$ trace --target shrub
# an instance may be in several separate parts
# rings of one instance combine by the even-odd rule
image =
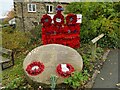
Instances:
[[[101,47],[120,48],[120,27],[119,29],[120,25],[119,23],[120,19],[119,17],[120,13],[119,10],[117,10],[120,6],[119,2],[115,2],[113,3],[109,2],[105,3],[101,2],[100,3],[98,2],[94,3],[96,2],[83,2],[85,3],[77,2],[78,3],[74,2],[75,3],[70,3],[67,7],[66,9],[66,13],[71,13],[82,14],[83,18],[82,17],[81,30],[80,36],[81,38],[81,42],[83,43],[87,43],[95,37],[102,33],[106,34],[105,35],[98,43]]]
[[[24,86],[26,83],[24,78],[20,77],[16,78],[9,83],[5,88],[5,89],[2,90],[14,90],[12,89],[16,90],[14,89],[25,90],[26,90],[26,87]],[[22,86],[24,87],[21,89],[20,88]]]
[[[41,37],[41,25],[39,25],[37,26],[30,31],[30,44],[34,46],[32,47],[36,47],[42,44]]]
[[[93,71],[94,66],[93,65],[91,62],[91,55],[87,55],[85,54],[82,56],[83,60],[84,68],[83,66],[84,69],[89,71],[89,72]]]
[[[84,72],[74,72],[69,78],[65,79],[64,83],[69,85],[74,88],[77,88],[83,86],[89,78],[89,74],[88,74],[87,70],[82,71]]]
[[[26,33],[20,31],[14,30],[14,32],[11,28],[7,27],[8,28],[3,29],[2,34],[2,43],[3,47],[10,49],[15,51],[15,52],[23,50],[26,46],[27,47],[28,42],[29,44],[29,39]]]

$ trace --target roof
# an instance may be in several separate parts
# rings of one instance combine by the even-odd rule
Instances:
[[[0,19],[4,19],[8,16],[0,16]]]

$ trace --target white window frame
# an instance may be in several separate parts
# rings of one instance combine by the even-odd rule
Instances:
[[[27,4],[28,8],[28,12],[36,12],[36,4]],[[33,6],[35,6],[35,11],[33,11]],[[29,6],[29,5],[31,5],[31,11]]]
[[[49,7],[49,10],[46,12],[50,13],[53,13],[54,11],[54,6],[50,4],[48,4],[47,3],[46,8]],[[52,11],[50,11],[50,6],[52,6]]]

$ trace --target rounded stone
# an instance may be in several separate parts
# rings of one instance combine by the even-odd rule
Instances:
[[[28,54],[25,59],[23,63],[23,68],[28,80],[30,80],[28,81],[34,83],[43,84],[50,85],[50,76],[52,75],[56,75],[58,77],[57,82],[57,84],[63,83],[63,82],[65,78],[64,78],[60,76],[56,73],[56,68],[58,64],[63,64],[68,63],[72,65],[74,67],[75,71],[81,71],[83,66],[83,63],[81,55],[75,50],[74,49],[67,46],[62,45],[58,44],[50,44],[46,45],[40,46],[34,49],[30,52]],[[35,61],[40,62],[42,62],[43,63],[45,67],[43,72],[38,75],[34,76],[29,75],[26,70],[27,66],[31,63]]]

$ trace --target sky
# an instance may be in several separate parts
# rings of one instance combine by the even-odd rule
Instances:
[[[6,16],[6,15],[13,7],[13,0],[0,0],[0,18]]]

